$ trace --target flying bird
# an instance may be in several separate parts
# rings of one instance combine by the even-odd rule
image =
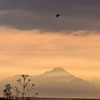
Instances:
[[[62,15],[59,14],[56,14],[56,18],[57,18]]]

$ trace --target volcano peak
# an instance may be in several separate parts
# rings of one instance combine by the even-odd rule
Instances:
[[[61,67],[56,67],[50,71],[55,72],[66,72],[66,70],[65,70]]]

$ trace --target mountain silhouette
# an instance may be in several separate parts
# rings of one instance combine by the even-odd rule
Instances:
[[[48,71],[41,75],[37,76],[37,79],[35,80],[33,81],[36,81],[38,79],[40,81],[35,83],[39,83],[41,80],[41,82],[54,81],[60,81],[58,82],[65,81],[67,82],[75,78],[76,77],[65,70],[61,67],[57,67],[55,68],[50,71]]]
[[[65,70],[61,67],[56,67],[49,72],[66,72],[66,70]]]
[[[100,91],[100,90],[96,88],[96,87],[89,83],[77,77],[76,77],[61,67],[55,67],[55,68],[40,75],[36,76],[30,76],[29,78],[31,79],[31,83],[35,83],[36,85],[32,91],[30,91],[30,94],[32,94],[36,92],[38,92],[40,97],[99,97]],[[4,85],[9,83],[13,85],[13,86],[17,85],[18,87],[18,85],[16,80],[20,78],[20,75],[16,75],[16,76],[8,78],[0,82],[0,93],[1,95],[2,93],[1,89],[2,91],[4,86]]]

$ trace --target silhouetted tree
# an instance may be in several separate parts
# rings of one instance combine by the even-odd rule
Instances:
[[[21,79],[20,77],[17,81],[18,83],[22,88],[22,92],[20,91],[16,88],[16,92],[19,93],[21,93],[23,100],[25,100],[26,94],[36,85],[34,84],[30,84],[31,79],[28,79],[29,76],[27,75],[21,75]]]
[[[26,75],[21,75],[21,79],[20,77],[17,81],[18,83],[22,88],[21,92],[16,85],[15,87],[14,87],[9,84],[6,84],[4,89],[3,92],[4,98],[11,99],[12,99],[14,96],[16,100],[20,99],[19,98],[19,94],[21,94],[22,99],[25,100],[27,93],[36,85],[34,84],[30,84],[31,79],[27,78],[30,76]],[[11,90],[12,88],[16,93],[13,97]],[[34,97],[39,94],[37,92],[36,94],[35,92]]]
[[[14,98],[13,97],[11,90],[12,86],[11,88],[11,84],[7,84],[3,87],[5,87],[3,91],[4,98],[10,99]]]

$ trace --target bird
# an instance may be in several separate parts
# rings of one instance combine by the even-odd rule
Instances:
[[[57,18],[62,15],[59,14],[56,14],[56,18]]]

